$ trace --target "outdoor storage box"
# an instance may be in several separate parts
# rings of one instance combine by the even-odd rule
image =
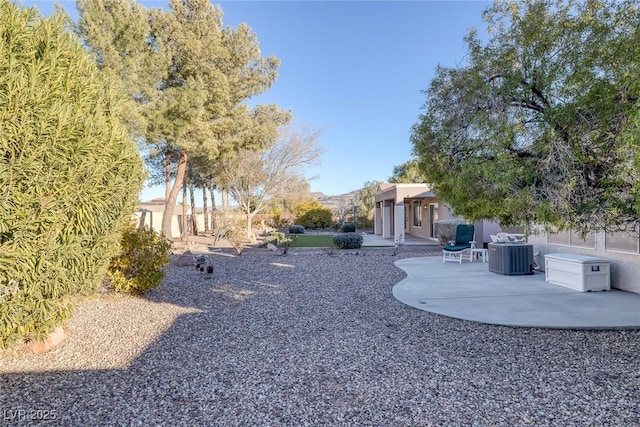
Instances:
[[[488,247],[489,263],[489,271],[495,273],[505,275],[526,275],[532,273],[533,257],[533,245],[521,243],[503,243],[497,242],[495,243],[489,243]]]
[[[545,255],[545,276],[546,282],[562,286],[583,292],[594,291],[605,291],[610,290],[610,265],[609,261],[605,259],[582,255],[569,253],[554,253]]]

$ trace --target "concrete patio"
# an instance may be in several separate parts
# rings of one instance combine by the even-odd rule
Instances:
[[[407,273],[407,277],[394,286],[393,295],[400,301],[415,308],[455,318],[483,323],[510,326],[567,329],[640,329],[640,295],[628,292],[616,290],[605,292],[580,292],[547,283],[543,272],[522,276],[505,276],[489,272],[487,262],[442,263],[442,257],[421,257],[396,260],[395,265]]]
[[[364,233],[366,234],[362,234],[363,238],[363,247],[394,247],[396,244],[394,238],[384,238],[380,235],[370,234]],[[405,235],[405,240],[402,246],[438,246],[441,244],[439,242],[409,235]]]

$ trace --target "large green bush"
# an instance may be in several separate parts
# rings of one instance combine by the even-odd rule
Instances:
[[[123,233],[120,254],[112,259],[107,274],[110,284],[114,290],[121,292],[143,293],[147,290],[158,286],[165,275],[162,268],[168,264],[171,251],[171,242],[158,232],[148,228],[137,229],[132,226]]]
[[[143,180],[142,165],[138,152],[125,127],[121,116],[125,103],[116,83],[110,83],[98,70],[75,36],[64,30],[66,18],[58,14],[43,19],[35,9],[24,9],[4,0],[0,0],[0,174],[0,185],[4,194],[0,199],[0,347],[6,346],[21,338],[39,339],[70,315],[70,295],[93,291],[105,275],[111,258],[117,254],[121,230],[130,219]]]
[[[332,223],[332,213],[330,209],[326,208],[315,208],[317,209],[312,209],[297,217],[295,223],[311,229],[324,228],[330,227]]]

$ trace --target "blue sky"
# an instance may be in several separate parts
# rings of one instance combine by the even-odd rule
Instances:
[[[275,55],[282,61],[278,80],[267,92],[253,99],[249,103],[275,104],[293,111],[294,123],[323,130],[321,144],[325,149],[321,164],[308,169],[312,190],[335,196],[361,187],[368,180],[386,181],[395,167],[411,158],[410,132],[420,113],[425,96],[420,92],[428,87],[437,65],[452,66],[464,64],[466,53],[463,38],[472,27],[484,32],[481,13],[492,2],[476,1],[234,1],[211,2],[221,6],[224,13],[224,24],[234,27],[245,21],[257,35],[263,55]],[[53,0],[24,1],[25,5],[36,5],[45,15],[53,7]],[[163,196],[163,187],[144,190],[142,200]],[[166,7],[167,1],[138,1],[148,7]],[[75,1],[59,1],[74,17]]]

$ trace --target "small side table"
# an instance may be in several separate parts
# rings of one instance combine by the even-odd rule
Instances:
[[[471,247],[473,248],[469,249],[470,253],[470,261],[473,262],[474,257],[475,259],[476,254],[482,256],[482,261],[483,263],[487,262],[488,252],[488,250],[483,248],[479,248]]]

